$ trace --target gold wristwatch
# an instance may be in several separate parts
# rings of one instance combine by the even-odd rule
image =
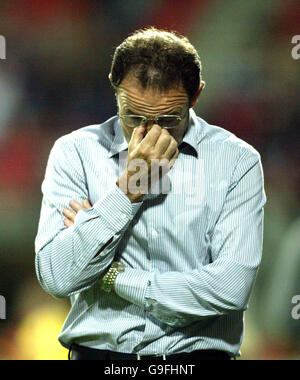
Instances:
[[[125,269],[124,263],[113,261],[109,269],[102,279],[102,284],[101,288],[105,291],[107,292],[111,292],[115,283],[117,276],[119,273],[124,271]]]

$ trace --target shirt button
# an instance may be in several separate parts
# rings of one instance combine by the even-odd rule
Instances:
[[[152,236],[154,237],[158,236],[158,232],[155,230],[152,231]]]
[[[126,219],[128,219],[127,215],[123,213],[121,214],[121,218],[125,220]]]

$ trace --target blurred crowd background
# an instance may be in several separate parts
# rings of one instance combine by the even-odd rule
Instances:
[[[251,144],[261,153],[265,176],[265,185],[268,201],[265,210],[264,256],[246,318],[246,329],[241,359],[300,359],[300,320],[292,319],[292,298],[300,293],[299,133],[300,115],[299,99],[300,89],[300,61],[292,58],[292,37],[300,34],[300,2],[296,0],[184,0],[39,0],[0,0],[0,34],[6,37],[6,60],[0,60],[0,294],[6,298],[6,320],[0,320],[0,359],[67,359],[67,351],[58,344],[57,337],[69,308],[69,300],[57,300],[46,294],[36,280],[34,266],[34,241],[37,230],[41,200],[41,186],[50,149],[57,138],[83,126],[101,123],[116,113],[115,99],[108,78],[113,51],[128,34],[137,29],[152,25],[181,33],[187,36],[197,49],[202,59],[205,87],[195,111],[208,122],[226,128]]]

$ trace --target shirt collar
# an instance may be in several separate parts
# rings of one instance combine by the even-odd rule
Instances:
[[[189,114],[190,112],[190,117],[189,126],[187,130],[179,147],[180,148],[186,144],[187,144],[192,147],[195,151],[198,156],[198,145],[200,141],[199,137],[200,137],[199,133],[201,129],[202,129],[200,124],[197,119],[196,115],[193,109],[190,109]]]
[[[190,121],[189,126],[187,130],[179,147],[183,146],[185,143],[192,147],[198,155],[198,145],[204,136],[203,129],[193,109],[190,109],[189,114],[190,112]],[[128,149],[128,144],[125,138],[121,128],[119,118],[116,118],[114,125],[114,129],[115,135],[108,156],[110,158],[115,155],[119,153]]]
[[[123,151],[128,149],[128,144],[125,138],[121,128],[119,118],[116,117],[113,127],[115,135],[108,156],[110,158],[115,155]]]

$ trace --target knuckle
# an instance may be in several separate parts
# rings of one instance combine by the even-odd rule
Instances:
[[[171,140],[171,136],[168,131],[164,129],[161,134],[162,137],[167,139]]]
[[[154,125],[150,130],[148,133],[151,135],[157,135],[155,136],[162,134],[162,128],[157,125]]]
[[[177,140],[172,136],[171,135],[171,139],[172,143],[176,144],[177,147],[178,145]]]
[[[172,156],[175,155],[176,149],[176,145],[172,142],[171,142],[168,147],[167,152],[167,154]]]
[[[168,135],[163,134],[161,138],[162,142],[166,143],[170,143],[171,141],[171,137]]]

